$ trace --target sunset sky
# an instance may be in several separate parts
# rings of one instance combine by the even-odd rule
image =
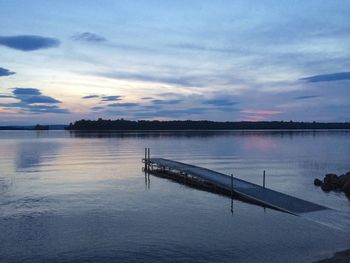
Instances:
[[[205,119],[221,121],[260,120],[328,121],[350,121],[350,0],[309,1],[219,1],[125,1],[68,1],[0,0],[0,125],[40,124],[64,124],[80,119],[112,118],[143,119]]]

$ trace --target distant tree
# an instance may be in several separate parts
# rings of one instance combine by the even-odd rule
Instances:
[[[34,130],[49,130],[49,126],[47,125],[42,125],[36,124],[38,125],[34,126]]]

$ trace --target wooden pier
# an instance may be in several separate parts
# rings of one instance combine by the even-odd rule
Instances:
[[[241,198],[262,206],[271,208],[298,216],[300,216],[337,229],[349,231],[350,227],[350,217],[342,212],[292,196],[266,188],[267,187],[255,184],[224,174],[205,168],[197,166],[162,158],[150,158],[149,153],[146,149],[143,161],[145,165],[145,171],[156,175],[170,178],[177,181],[184,182],[189,185],[193,184],[205,188],[217,189],[221,193]]]

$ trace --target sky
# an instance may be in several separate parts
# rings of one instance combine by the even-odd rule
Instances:
[[[262,121],[267,120],[341,122],[350,121],[350,0],[317,0],[259,1],[247,0],[187,1],[153,0],[117,1],[13,0],[0,0],[0,125],[64,124],[81,119],[150,119],[169,120]]]

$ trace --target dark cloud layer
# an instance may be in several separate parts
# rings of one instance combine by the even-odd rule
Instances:
[[[61,103],[61,101],[51,97],[43,95],[39,89],[33,88],[14,88],[12,92],[14,96],[7,96],[18,100],[18,102],[10,103],[4,103],[0,104],[0,106],[11,108],[18,108],[25,112],[36,113],[69,113],[68,109],[63,109],[56,105],[57,104]]]
[[[40,103],[45,103],[49,104],[56,103],[60,103],[62,102],[54,98],[48,96],[40,95],[38,96],[17,96],[16,98],[20,99],[21,101],[29,104]]]
[[[72,36],[72,39],[76,41],[94,42],[105,42],[106,40],[107,39],[97,34],[89,32],[84,32],[82,33],[78,33]]]
[[[24,51],[32,51],[41,49],[45,49],[59,46],[60,42],[58,39],[45,37],[34,35],[19,35],[17,36],[0,36],[0,45],[3,45],[10,48],[19,50]]]
[[[305,96],[300,96],[293,98],[296,100],[303,100],[317,98],[320,96],[312,95],[307,95]]]
[[[342,72],[338,73],[328,74],[318,75],[312,76],[300,79],[309,82],[318,82],[333,81],[346,80],[350,80],[350,72]]]
[[[183,101],[179,99],[169,100],[160,100],[156,99],[158,100],[154,100],[150,101],[153,103],[151,104],[160,105],[168,105],[177,104]]]
[[[21,102],[29,104],[40,103],[53,104],[57,103],[61,103],[60,101],[51,97],[43,95],[41,93],[38,89],[34,88],[16,88],[13,90],[14,98],[15,98],[20,100]]]
[[[100,97],[102,98],[102,101],[117,101],[122,100],[121,97],[123,96],[113,95],[111,96],[104,96]]]
[[[139,103],[115,103],[111,104],[107,105],[107,106],[112,107],[132,107],[139,106]]]
[[[206,100],[201,103],[211,105],[218,106],[231,106],[236,104],[238,103],[229,99],[208,99],[210,100]]]
[[[15,74],[15,72],[13,72],[7,69],[3,68],[0,67],[0,77],[5,76],[9,76]]]
[[[88,95],[81,98],[84,99],[88,99],[95,98],[99,98],[99,96],[97,95]]]
[[[92,107],[91,110],[95,110],[93,111],[104,109],[104,107],[96,106],[94,107]]]
[[[23,109],[32,113],[53,113],[66,114],[70,112],[66,109],[59,108],[58,106],[54,105],[28,105],[25,107],[23,107]]]
[[[104,95],[88,95],[81,98],[84,99],[88,99],[97,98],[101,98],[101,101],[118,101],[122,100],[122,96],[116,95],[112,95],[108,96]]]
[[[41,95],[41,93],[38,89],[34,88],[14,88],[13,90],[13,94],[18,95],[33,95],[31,96]]]

